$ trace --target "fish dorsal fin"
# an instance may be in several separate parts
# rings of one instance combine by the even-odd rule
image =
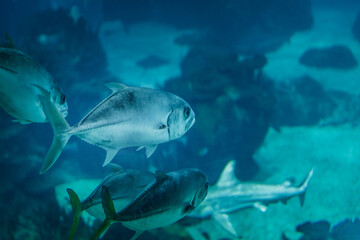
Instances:
[[[119,165],[114,163],[109,163],[108,165],[112,173],[116,173],[125,172],[125,169]]]
[[[235,173],[235,160],[232,160],[228,162],[221,173],[218,181],[215,186],[220,187],[228,187],[238,183],[240,181],[236,178]]]
[[[109,82],[111,83],[106,83],[105,86],[107,87],[111,90],[112,90],[113,93],[121,91],[127,88],[129,88],[124,84],[116,82]]]
[[[16,49],[17,48],[15,43],[11,37],[7,32],[4,33],[6,42],[5,43],[1,45],[1,47],[8,48],[12,48]]]
[[[161,171],[158,170],[155,172],[156,182],[161,182],[165,181],[168,177],[169,176],[165,173]]]

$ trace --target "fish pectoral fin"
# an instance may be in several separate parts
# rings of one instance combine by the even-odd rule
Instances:
[[[132,236],[130,240],[135,240],[145,231],[141,230],[137,230],[133,236]]]
[[[4,69],[4,70],[13,74],[14,74],[18,73],[14,70],[0,65],[0,68]]]
[[[233,235],[233,236],[238,237],[239,237],[238,233],[236,232],[228,214],[223,214],[215,212],[213,215],[213,219],[221,226],[227,231]]]
[[[136,151],[139,151],[143,149],[144,147],[145,149],[145,146],[141,146],[137,148]]]
[[[31,122],[27,120],[23,119],[15,119],[11,121],[13,122],[23,124],[30,124]]]
[[[109,165],[110,169],[113,173],[125,172],[125,169],[119,165],[114,163],[110,163]]]
[[[267,210],[267,206],[266,206],[260,202],[255,202],[253,205],[254,207],[262,212],[265,212]]]
[[[149,158],[155,151],[157,147],[157,145],[148,145],[150,146],[145,146],[146,150],[146,157]]]
[[[127,85],[117,82],[109,82],[111,83],[106,83],[105,86],[109,88],[111,90],[112,90],[113,93],[122,91],[123,90],[129,87],[125,86]]]
[[[103,167],[110,163],[117,153],[119,151],[116,149],[107,148],[105,149],[106,151],[106,156],[105,160],[103,164]]]

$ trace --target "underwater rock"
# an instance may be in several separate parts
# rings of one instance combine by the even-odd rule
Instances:
[[[347,46],[341,45],[334,45],[327,48],[311,48],[306,51],[302,55],[299,60],[300,63],[306,66],[318,68],[323,68],[346,69],[351,69],[357,66],[358,64],[351,50]]]
[[[306,222],[296,227],[296,231],[303,233],[305,235],[299,240],[327,240],[329,233],[330,227],[330,223],[326,221],[320,221],[312,223],[310,222]]]
[[[182,75],[165,83],[165,90],[176,93],[191,102],[199,124],[195,124],[189,134],[186,150],[178,151],[187,155],[178,157],[190,160],[186,161],[182,160],[182,164],[189,166],[195,162],[190,159],[198,159],[199,167],[206,168],[210,174],[209,179],[214,182],[224,165],[218,159],[237,159],[236,172],[240,179],[248,179],[258,170],[252,159],[253,152],[260,146],[270,124],[275,105],[275,99],[273,95],[273,85],[261,73],[261,69],[266,63],[266,57],[259,55],[239,60],[235,52],[216,46],[204,45],[202,46],[193,46],[188,53],[182,63]],[[203,161],[208,163],[202,166]]]
[[[303,77],[295,80],[289,85],[281,84],[277,85],[275,96],[277,102],[273,120],[276,127],[285,126],[314,125],[331,115],[336,106],[329,93],[315,80],[307,76]]]
[[[276,101],[275,113],[273,115],[273,124],[276,128],[280,128],[282,126],[309,126],[318,124],[323,125],[337,125],[350,122],[356,126],[360,121],[360,98],[356,95],[351,94],[341,91],[327,90],[317,81],[308,76],[306,76],[293,80],[293,82],[288,84],[280,84],[276,85],[276,89],[274,94]]]
[[[125,26],[130,26],[139,22],[152,21],[169,24],[181,29],[196,29],[206,32],[200,42],[203,43],[210,43],[231,49],[235,49],[240,52],[249,54],[262,53],[275,49],[290,39],[291,35],[298,31],[309,29],[313,25],[313,20],[310,0],[291,0],[267,1],[263,0],[247,1],[210,1],[204,5],[202,0],[192,1],[167,1],[163,0],[154,2],[150,0],[122,1],[111,0],[103,2],[104,20],[121,20]]]
[[[89,82],[94,79],[103,78],[107,73],[107,60],[102,46],[98,37],[98,33],[93,31],[84,19],[80,17],[76,23],[67,10],[62,9],[54,10],[49,9],[42,11],[36,13],[23,20],[18,29],[22,36],[22,43],[20,44],[27,53],[35,58],[63,85],[70,86],[77,82]]]
[[[355,38],[356,39],[360,42],[360,13],[358,13],[358,14],[353,25],[352,30],[353,35]]]
[[[358,240],[360,236],[360,220],[357,218],[353,220],[347,219],[339,223],[332,227],[331,234],[332,239],[337,240]]]

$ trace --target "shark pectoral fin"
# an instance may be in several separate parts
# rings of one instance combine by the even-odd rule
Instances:
[[[133,236],[132,236],[130,240],[135,240],[145,231],[141,230],[137,230]]]
[[[253,205],[254,207],[262,212],[268,211],[267,210],[267,206],[263,204],[260,202],[255,202]]]
[[[146,149],[146,157],[149,158],[155,151],[157,147],[157,145],[150,145],[145,147]]]
[[[67,187],[67,191],[69,195],[72,206],[73,212],[73,222],[69,237],[69,238],[67,239],[72,240],[75,234],[78,224],[80,220],[81,215],[83,211],[79,197],[77,195],[72,189],[68,188]]]
[[[111,83],[106,83],[105,86],[107,87],[111,90],[112,90],[113,93],[121,91],[127,88],[128,87],[124,84],[117,82],[109,82]]]
[[[213,219],[221,226],[227,231],[233,235],[234,236],[239,237],[236,231],[235,230],[233,225],[228,214],[216,213],[213,214]]]
[[[103,167],[110,163],[117,153],[119,151],[116,149],[107,148],[105,149],[106,151],[106,156],[105,160],[103,164]]]

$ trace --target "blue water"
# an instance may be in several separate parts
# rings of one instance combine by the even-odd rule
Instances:
[[[120,150],[113,162],[125,168],[168,172],[186,168],[198,168],[207,175],[210,184],[215,185],[227,161],[236,160],[235,174],[239,181],[278,184],[290,178],[297,187],[312,167],[315,171],[309,186],[304,206],[300,207],[297,199],[291,199],[287,205],[280,203],[270,204],[265,214],[254,208],[239,211],[231,215],[237,234],[247,239],[310,239],[360,239],[358,223],[350,223],[348,228],[337,228],[336,236],[330,234],[331,230],[318,231],[311,227],[304,232],[297,231],[297,227],[305,222],[327,221],[331,227],[346,219],[353,220],[360,217],[358,168],[360,153],[359,108],[360,4],[356,1],[293,0],[215,1],[167,1],[137,0],[133,1],[99,0],[12,0],[0,2],[0,32],[10,34],[18,49],[30,55],[48,70],[66,94],[69,111],[66,120],[72,125],[76,124],[101,101],[111,93],[103,84],[116,81],[132,86],[156,88],[176,94],[189,102],[196,115],[196,124],[179,140],[161,144],[148,160],[143,151],[128,148]],[[64,210],[56,197],[55,186],[84,179],[103,179],[110,170],[102,166],[106,151],[72,136],[57,162],[42,176],[38,172],[54,135],[49,123],[33,123],[26,125],[12,122],[13,118],[0,109],[0,239],[67,239],[72,223],[72,213]],[[146,232],[138,239],[237,239],[212,219],[190,226],[199,231],[199,236],[192,235],[187,225],[179,224]],[[132,232],[119,224],[114,224],[102,239],[130,239]],[[99,219],[91,225],[81,221],[75,239],[88,239],[99,224]],[[318,49],[322,54],[310,56],[309,62],[298,61],[308,49]],[[344,46],[346,53],[326,51],[337,45]]]

